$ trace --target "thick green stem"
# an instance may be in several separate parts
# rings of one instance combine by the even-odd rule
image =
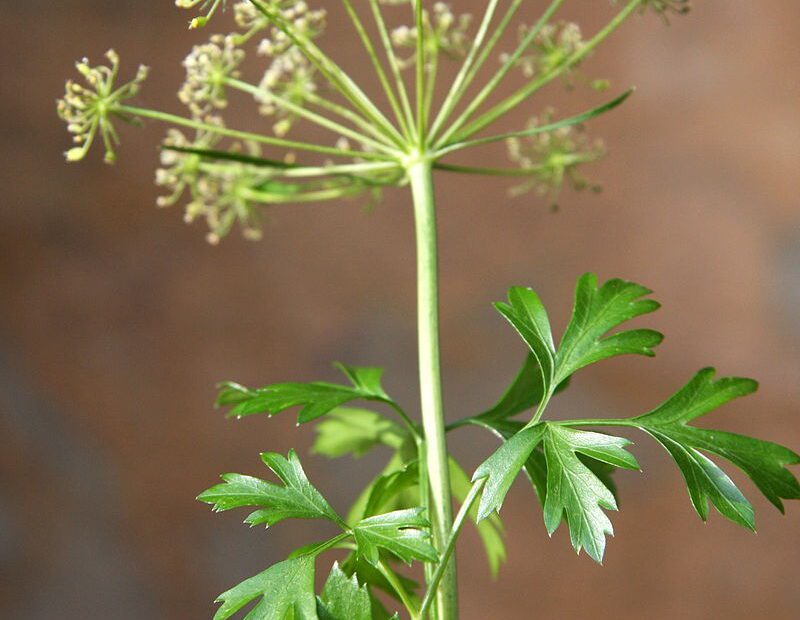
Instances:
[[[432,164],[426,158],[409,165],[408,172],[413,194],[417,244],[418,316],[420,383],[422,421],[426,445],[426,464],[430,495],[429,502],[434,546],[441,553],[447,544],[452,524],[452,506],[450,490],[448,455],[446,444],[441,388],[438,312],[438,275],[436,214],[432,178]],[[456,620],[458,616],[455,562],[452,558],[443,572],[436,599],[437,620]]]

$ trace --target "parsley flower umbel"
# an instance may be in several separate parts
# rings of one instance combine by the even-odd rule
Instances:
[[[239,66],[245,58],[244,51],[237,48],[232,36],[213,35],[207,43],[194,46],[191,53],[187,56],[183,63],[186,70],[186,79],[179,92],[179,98],[190,110],[195,117],[202,117],[212,109],[221,109],[227,107],[226,82],[229,78],[239,77]]]
[[[134,118],[121,112],[119,108],[122,102],[136,95],[148,74],[148,68],[141,65],[132,81],[115,88],[115,84],[119,70],[119,55],[113,50],[109,50],[105,55],[111,66],[91,66],[87,57],[76,63],[77,70],[83,76],[86,86],[70,80],[66,83],[64,99],[58,100],[57,110],[60,118],[67,123],[68,130],[73,136],[73,142],[78,145],[68,150],[65,155],[69,162],[81,161],[86,155],[99,131],[106,150],[105,159],[106,163],[112,163],[116,160],[115,148],[119,140],[110,118],[115,116],[127,122],[133,122]]]
[[[591,140],[583,131],[581,126],[571,125],[521,138],[512,138],[507,141],[509,157],[524,170],[530,172],[530,180],[512,189],[515,196],[533,189],[538,195],[548,195],[552,206],[557,207],[558,197],[563,186],[566,182],[575,190],[579,191],[589,188],[598,191],[599,187],[592,184],[580,171],[581,165],[596,161],[605,154],[605,148],[602,140]],[[530,129],[552,123],[554,111],[548,108],[541,116],[532,118],[528,125]]]
[[[517,63],[521,68],[525,77],[541,76],[557,69],[568,61],[571,56],[581,51],[585,45],[579,26],[575,23],[562,21],[556,24],[548,24],[542,27],[531,43],[526,53],[520,57]],[[530,26],[522,25],[519,30],[519,37],[521,41],[525,40],[531,32]],[[501,62],[508,62],[509,54],[504,54],[501,58]]]

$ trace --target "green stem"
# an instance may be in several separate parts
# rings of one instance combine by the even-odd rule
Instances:
[[[374,69],[397,120],[399,126],[407,140],[410,136],[409,130],[406,124],[406,119],[390,83],[387,75],[382,65],[376,50],[359,17],[350,0],[342,0],[348,14],[358,34],[373,65]]]
[[[638,427],[631,419],[597,419],[581,419],[558,421],[554,423],[564,426],[606,426],[629,427]]]
[[[414,5],[414,10],[416,29],[417,33],[416,38],[416,93],[417,135],[418,145],[423,149],[425,145],[427,122],[424,103],[426,98],[425,91],[426,86],[425,79],[426,43],[425,20],[425,15],[423,7],[423,0],[415,0]]]
[[[238,79],[228,78],[225,82],[228,86],[251,95],[256,99],[263,98],[282,108],[288,112],[305,119],[336,134],[352,139],[359,143],[365,144],[389,155],[397,155],[398,151],[394,148],[330,119],[305,108],[260,87]]]
[[[413,599],[404,587],[402,583],[392,569],[386,565],[381,559],[377,567],[380,572],[395,591],[403,604],[406,608],[412,620],[419,620],[420,617]]]
[[[566,0],[553,0],[549,6],[530,30],[511,55],[506,59],[500,69],[470,102],[467,107],[447,130],[437,144],[447,144],[453,135],[457,135],[461,128],[478,109],[489,96],[495,91],[506,76],[516,64],[518,60],[555,13]]]
[[[430,505],[429,516],[432,522],[433,544],[440,552],[444,549],[452,525],[452,506],[450,490],[448,455],[446,444],[441,388],[438,312],[438,272],[436,214],[431,162],[425,158],[409,165],[408,172],[413,194],[417,245],[418,317],[421,411],[426,444],[426,464],[430,488]],[[439,620],[456,620],[458,616],[455,562],[451,560],[443,570],[442,583],[436,595],[436,601]]]
[[[438,587],[443,575],[448,561],[455,551],[456,543],[461,530],[475,502],[478,498],[486,482],[487,478],[482,478],[474,483],[463,503],[454,521],[448,540],[432,578],[428,583],[428,589],[422,603],[419,613],[420,620],[424,620],[426,614],[432,604],[434,595],[437,591]]]
[[[414,130],[414,117],[408,93],[397,56],[395,53],[388,29],[381,10],[378,0],[370,0],[370,5],[375,23],[378,30],[380,39],[390,67],[400,99],[405,118],[404,126],[409,138],[410,132]]]
[[[628,4],[602,29],[583,46],[555,68],[525,86],[493,107],[461,130],[455,136],[453,141],[461,141],[480,131],[522,103],[541,88],[579,63],[610,35],[636,10],[641,6],[641,0],[630,0]]]
[[[171,114],[154,110],[125,105],[121,105],[113,110],[118,114],[146,118],[193,129],[212,133],[222,136],[245,141],[250,141],[284,148],[315,152],[349,158],[373,159],[387,161],[388,157],[382,154],[365,151],[355,151],[289,140],[232,129]]]

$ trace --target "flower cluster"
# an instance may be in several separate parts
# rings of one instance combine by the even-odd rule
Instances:
[[[276,135],[283,136],[290,130],[297,116],[285,108],[275,103],[275,97],[296,106],[303,106],[311,95],[318,91],[315,79],[316,69],[298,47],[294,46],[286,33],[257,16],[264,16],[248,2],[241,2],[234,7],[237,12],[237,23],[248,30],[248,37],[255,27],[261,29],[269,27],[269,36],[261,40],[258,46],[258,54],[272,59],[263,76],[259,85],[260,93],[255,95],[259,104],[261,113],[275,118],[273,129]],[[324,30],[326,21],[326,12],[322,10],[312,10],[303,1],[286,3],[286,8],[279,6],[281,17],[285,22],[291,24],[294,32],[307,39],[317,38]]]
[[[199,130],[192,141],[177,129],[169,129],[161,154],[161,167],[156,172],[156,184],[168,190],[169,194],[158,198],[158,206],[165,207],[173,205],[187,193],[189,198],[184,215],[185,222],[191,223],[198,219],[205,219],[209,228],[206,239],[212,244],[217,244],[231,229],[235,223],[239,223],[246,238],[259,239],[261,235],[258,215],[247,194],[248,190],[262,180],[256,169],[248,166],[205,162],[200,154],[191,152],[192,149],[204,150],[214,147],[220,140],[219,135],[211,130]],[[205,122],[222,127],[223,123],[219,117],[209,117]]]
[[[67,123],[68,130],[73,136],[73,142],[77,145],[66,152],[66,159],[71,162],[78,161],[84,158],[99,131],[105,147],[105,162],[112,163],[116,160],[115,147],[118,143],[118,138],[110,117],[115,116],[129,122],[133,122],[133,117],[120,111],[119,106],[126,100],[136,95],[148,74],[148,67],[140,66],[133,80],[115,89],[115,84],[119,70],[119,57],[114,50],[109,50],[105,55],[111,66],[102,66],[92,67],[86,58],[76,63],[76,68],[86,82],[86,86],[70,80],[66,83],[65,96],[57,102],[57,111],[60,118]]]
[[[507,142],[509,156],[523,171],[529,173],[529,180],[513,189],[511,193],[518,195],[531,190],[542,196],[548,195],[553,207],[557,207],[558,197],[563,186],[566,182],[575,190],[580,191],[588,188],[598,191],[599,187],[590,183],[588,179],[581,174],[580,167],[584,164],[596,161],[606,153],[602,140],[591,140],[584,132],[582,127],[573,125],[539,133],[523,138],[511,138]],[[531,130],[552,123],[554,111],[549,107],[541,116],[532,118],[527,125]]]
[[[580,52],[586,46],[579,27],[576,23],[562,21],[555,24],[547,24],[542,27],[530,43],[526,52],[519,57],[517,64],[522,70],[526,78],[545,75],[558,69],[569,61],[572,56]],[[531,36],[531,28],[523,24],[519,30],[519,37],[522,42]],[[506,63],[509,58],[508,54],[504,54],[501,58],[501,62]]]
[[[227,107],[227,79],[240,77],[239,68],[246,54],[236,46],[232,36],[213,35],[207,43],[195,46],[182,64],[186,70],[186,79],[178,94],[180,101],[188,106],[194,118],[201,118],[206,115],[213,109],[221,109]]]
[[[423,15],[427,53],[432,54],[443,53],[452,58],[461,58],[467,53],[471,40],[468,32],[472,22],[472,16],[468,14],[457,15],[453,13],[452,8],[444,2],[436,2],[432,8],[432,15],[425,11]],[[394,46],[400,49],[405,48],[415,48],[418,34],[417,26],[400,26],[392,31],[391,36]],[[410,66],[417,60],[413,56],[402,62],[404,66]]]

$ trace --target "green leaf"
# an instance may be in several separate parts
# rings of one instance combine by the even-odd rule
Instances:
[[[485,461],[477,468],[472,478],[474,482],[486,477],[487,481],[484,487],[478,509],[478,520],[485,519],[494,512],[499,512],[505,497],[521,468],[525,465],[534,449],[542,440],[545,428],[542,423],[535,426],[523,429],[505,442]]]
[[[302,424],[318,418],[346,403],[356,400],[378,401],[388,403],[392,402],[381,386],[380,381],[383,371],[377,368],[352,367],[337,363],[335,366],[352,382],[352,387],[322,382],[302,383],[293,382],[276,384],[258,389],[250,389],[236,383],[228,382],[221,384],[216,406],[230,406],[228,416],[238,418],[249,415],[265,413],[271,416],[293,407],[301,407],[298,417],[298,424]]]
[[[552,387],[555,368],[555,349],[548,317],[545,309],[537,294],[530,289],[519,287],[513,287],[509,292],[509,303],[496,303],[495,307],[513,326],[528,345],[537,362],[543,388],[543,393],[548,393]]]
[[[486,520],[478,520],[478,508],[474,504],[468,514],[475,525],[483,544],[492,577],[497,578],[501,564],[505,561],[507,556],[503,538],[504,530],[502,522],[497,514],[492,514]],[[452,493],[456,501],[463,504],[472,486],[469,477],[452,456],[449,460],[450,481]]]
[[[381,590],[399,602],[402,602],[393,586],[389,583],[385,577],[378,569],[354,552],[349,555],[342,564],[342,570],[347,575],[356,575],[360,582],[368,585],[372,595],[376,589]],[[419,584],[413,580],[392,570],[389,565],[385,565],[382,569],[393,572],[394,576],[414,601],[418,603],[417,597],[413,593],[419,589]],[[373,596],[373,613],[376,617],[389,617],[388,611],[382,616],[379,612],[382,607],[379,600]]]
[[[358,554],[374,566],[380,561],[380,550],[387,551],[409,565],[413,560],[428,562],[436,562],[438,558],[437,552],[429,542],[430,535],[428,531],[430,524],[422,515],[424,508],[412,508],[364,518],[353,527],[353,534],[358,546]]]
[[[253,600],[261,597],[260,601],[246,616],[246,620],[284,620],[290,613],[295,620],[317,620],[316,601],[314,593],[315,555],[306,555],[278,563],[221,594],[215,601],[223,604],[214,615],[214,620],[226,620]]]
[[[268,526],[287,518],[326,519],[338,524],[344,524],[341,519],[315,487],[310,484],[294,450],[290,450],[287,458],[275,453],[263,453],[261,457],[264,463],[278,476],[285,486],[276,485],[254,477],[237,474],[226,474],[222,476],[224,482],[209,489],[200,494],[197,499],[213,505],[215,511],[224,511],[240,507],[257,507],[258,509],[247,517],[245,522],[251,525],[264,524]]]
[[[401,445],[406,434],[404,430],[375,412],[358,408],[339,407],[331,411],[327,417],[316,426],[316,438],[311,452],[333,458],[337,458],[350,453],[357,458],[362,456],[378,445],[384,445],[397,449]]]
[[[610,521],[602,509],[617,510],[617,505],[613,494],[589,468],[577,457],[580,453],[613,466],[629,469],[639,469],[638,464],[633,456],[623,448],[631,442],[625,439],[592,432],[581,431],[546,422],[543,440],[547,469],[547,493],[544,508],[544,520],[548,533],[552,535],[566,515],[572,545],[579,553],[582,548],[596,561],[601,564],[605,548],[605,535],[613,535],[613,529]]]
[[[586,273],[580,278],[576,287],[573,315],[561,341],[556,359],[555,381],[559,383],[584,366],[614,356],[628,354],[654,355],[653,349],[664,337],[656,331],[645,329],[630,330],[607,335],[609,331],[636,317],[657,310],[661,305],[651,299],[641,299],[653,291],[639,285],[618,279],[611,279],[598,288],[595,274]]]
[[[693,506],[703,520],[707,519],[709,501],[726,517],[750,529],[754,529],[753,509],[736,486],[722,470],[699,451],[709,452],[724,458],[744,471],[769,501],[783,513],[784,508],[782,499],[800,499],[800,485],[786,466],[800,464],[800,455],[778,444],[731,433],[688,426],[689,422],[736,398],[750,394],[757,390],[758,384],[750,379],[732,377],[714,380],[715,369],[706,368],[697,373],[690,382],[665,402],[650,412],[629,420],[630,424],[648,432],[669,452],[678,465],[686,481]]]
[[[320,620],[372,620],[372,613],[370,596],[366,585],[359,585],[356,574],[348,578],[340,568],[338,563],[334,563],[321,595],[317,600],[317,607]]]

